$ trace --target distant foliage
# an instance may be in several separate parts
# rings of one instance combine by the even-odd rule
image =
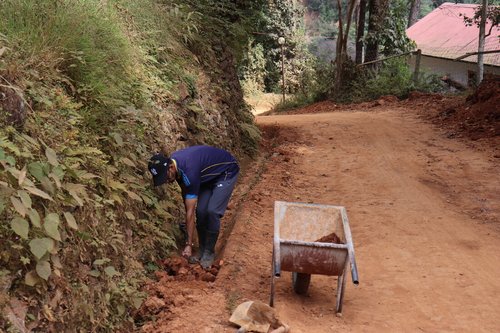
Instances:
[[[425,73],[421,73],[420,78],[416,83],[413,79],[413,72],[404,58],[395,58],[385,62],[375,69],[370,69],[365,66],[361,67],[357,66],[353,63],[347,66],[347,75],[348,79],[345,86],[338,92],[334,92],[335,99],[340,102],[360,102],[373,100],[385,95],[393,95],[402,98],[406,98],[411,91],[434,92],[440,91],[443,87],[439,78],[435,75],[430,75]]]
[[[264,48],[262,44],[256,44],[253,38],[248,41],[247,52],[244,56],[239,67],[240,76],[242,80],[243,89],[246,95],[253,95],[265,91],[265,78],[267,74],[266,67],[266,59],[264,53]]]
[[[309,24],[307,34],[310,36],[335,37],[338,30],[335,23],[338,19],[337,5],[335,1],[309,0],[305,2],[306,10],[310,12],[311,17],[311,21]]]
[[[368,33],[365,37],[365,41],[375,40],[378,41],[381,53],[386,56],[407,52],[415,49],[415,44],[407,37],[406,33],[408,10],[406,1],[402,0],[391,0],[389,4],[388,12],[383,19],[382,26],[379,33],[373,34]]]
[[[489,31],[486,31],[486,36],[490,35],[494,28],[499,26],[500,22],[500,6],[488,6],[486,10],[486,20],[490,25]],[[481,23],[483,6],[480,5],[475,9],[473,17],[469,17],[464,14],[460,14],[463,18],[464,22],[466,26],[471,26],[475,25],[479,28]]]
[[[305,87],[304,78],[312,68],[312,57],[306,46],[305,29],[303,19],[304,9],[299,1],[279,0],[268,1],[262,8],[259,18],[253,28],[254,36],[254,42],[248,46],[241,61],[240,76],[244,86],[252,86],[257,88],[254,83],[257,77],[264,77],[264,84],[263,91],[270,92],[281,92],[282,81],[281,72],[281,48],[278,42],[278,37],[284,37],[286,42],[284,48],[286,83],[286,93],[295,93]],[[254,47],[262,47],[262,54],[265,61],[265,67],[259,67],[258,73],[248,65],[255,56]]]

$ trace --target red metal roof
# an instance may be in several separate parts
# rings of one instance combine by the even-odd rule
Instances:
[[[475,8],[479,5],[466,4],[444,3],[406,30],[408,37],[416,42],[418,48],[422,49],[422,54],[441,58],[454,59],[470,52],[478,52],[478,43],[479,29],[476,25],[470,26],[465,26],[463,18],[460,14],[473,17]],[[500,49],[500,42],[499,38],[500,28],[497,27],[492,30],[491,35],[486,38],[485,43],[485,50],[496,50]],[[484,54],[484,63],[491,65],[500,66],[500,53]],[[462,60],[476,63],[478,56],[474,55]],[[488,22],[486,29],[486,33],[488,32],[492,22]]]

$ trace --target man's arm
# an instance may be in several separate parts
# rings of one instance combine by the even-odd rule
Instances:
[[[197,200],[197,198],[189,198],[184,199],[186,215],[186,224],[188,236],[187,239],[187,243],[182,254],[183,256],[188,257],[192,255],[192,247],[194,230],[195,222],[195,215]]]

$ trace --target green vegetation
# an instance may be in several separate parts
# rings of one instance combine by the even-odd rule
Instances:
[[[134,326],[133,314],[145,296],[140,291],[147,269],[154,267],[157,260],[176,247],[176,220],[181,218],[179,197],[173,188],[158,194],[150,185],[145,162],[154,150],[179,148],[178,136],[189,144],[200,143],[217,144],[241,154],[255,149],[259,134],[243,101],[232,59],[248,42],[241,38],[245,25],[238,23],[253,16],[246,3],[240,5],[246,10],[222,6],[232,2],[215,1],[97,0],[3,0],[0,14],[0,221],[0,331],[15,332],[27,327],[41,331],[60,331],[99,332]]]
[[[407,37],[406,33],[407,21],[407,3],[403,0],[391,0],[389,4],[388,12],[384,19],[382,31],[375,35],[368,33],[365,37],[366,41],[375,40],[377,41],[380,47],[380,53],[384,56],[389,56],[411,51],[416,49],[415,43]]]
[[[419,80],[415,82],[413,78],[413,72],[409,67],[405,59],[400,59],[396,58],[388,60],[377,68],[373,69],[362,67],[357,67],[353,64],[347,68],[349,75],[348,84],[342,87],[342,91],[336,92],[338,101],[347,103],[374,100],[385,95],[393,95],[399,98],[406,98],[411,91],[436,91],[442,88],[438,77],[433,75],[423,74],[419,75]]]
[[[413,68],[408,61],[408,57],[390,60],[373,66],[356,66],[351,59],[344,63],[341,75],[340,86],[336,88],[337,62],[332,61],[336,54],[336,40],[338,32],[338,7],[336,3],[317,0],[309,0],[304,2],[308,19],[305,32],[308,48],[314,55],[304,62],[305,67],[301,69],[301,83],[298,89],[286,90],[293,93],[287,101],[276,106],[275,110],[284,110],[298,107],[329,98],[341,103],[360,102],[375,99],[384,95],[394,95],[404,99],[412,89],[427,92],[441,91],[443,85],[437,77],[432,75],[421,74],[418,81],[413,81]],[[369,31],[366,22],[362,41],[365,46],[370,43],[377,45],[378,58],[409,52],[415,49],[414,43],[408,39],[405,32],[407,24],[409,8],[407,1],[397,0],[383,2],[383,9],[378,12],[380,16],[376,24],[377,30]],[[349,33],[348,50],[349,58],[354,59],[354,44],[356,32],[352,27]],[[341,2],[345,14],[348,1]],[[422,5],[426,8],[432,4],[423,1]],[[348,21],[344,18],[343,22]]]
[[[281,92],[281,78],[282,58],[281,47],[278,43],[278,38],[282,37],[286,40],[283,47],[284,55],[284,64],[286,75],[286,91],[291,94],[308,89],[314,59],[307,48],[304,21],[304,9],[300,1],[278,0],[268,1],[267,6],[263,6],[261,14],[253,27],[253,38],[244,50],[239,69],[239,76],[246,91],[254,94],[258,92]]]

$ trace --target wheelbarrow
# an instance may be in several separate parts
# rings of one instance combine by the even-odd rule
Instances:
[[[317,274],[331,276],[338,276],[337,285],[336,312],[341,314],[346,282],[346,275],[350,266],[352,280],[355,285],[359,283],[353,243],[346,210],[345,207],[328,205],[275,201],[274,233],[271,284],[270,306],[274,306],[275,290],[276,279],[280,277],[282,271],[292,272],[292,283],[294,291],[298,294],[305,294],[308,290],[312,274]]]

